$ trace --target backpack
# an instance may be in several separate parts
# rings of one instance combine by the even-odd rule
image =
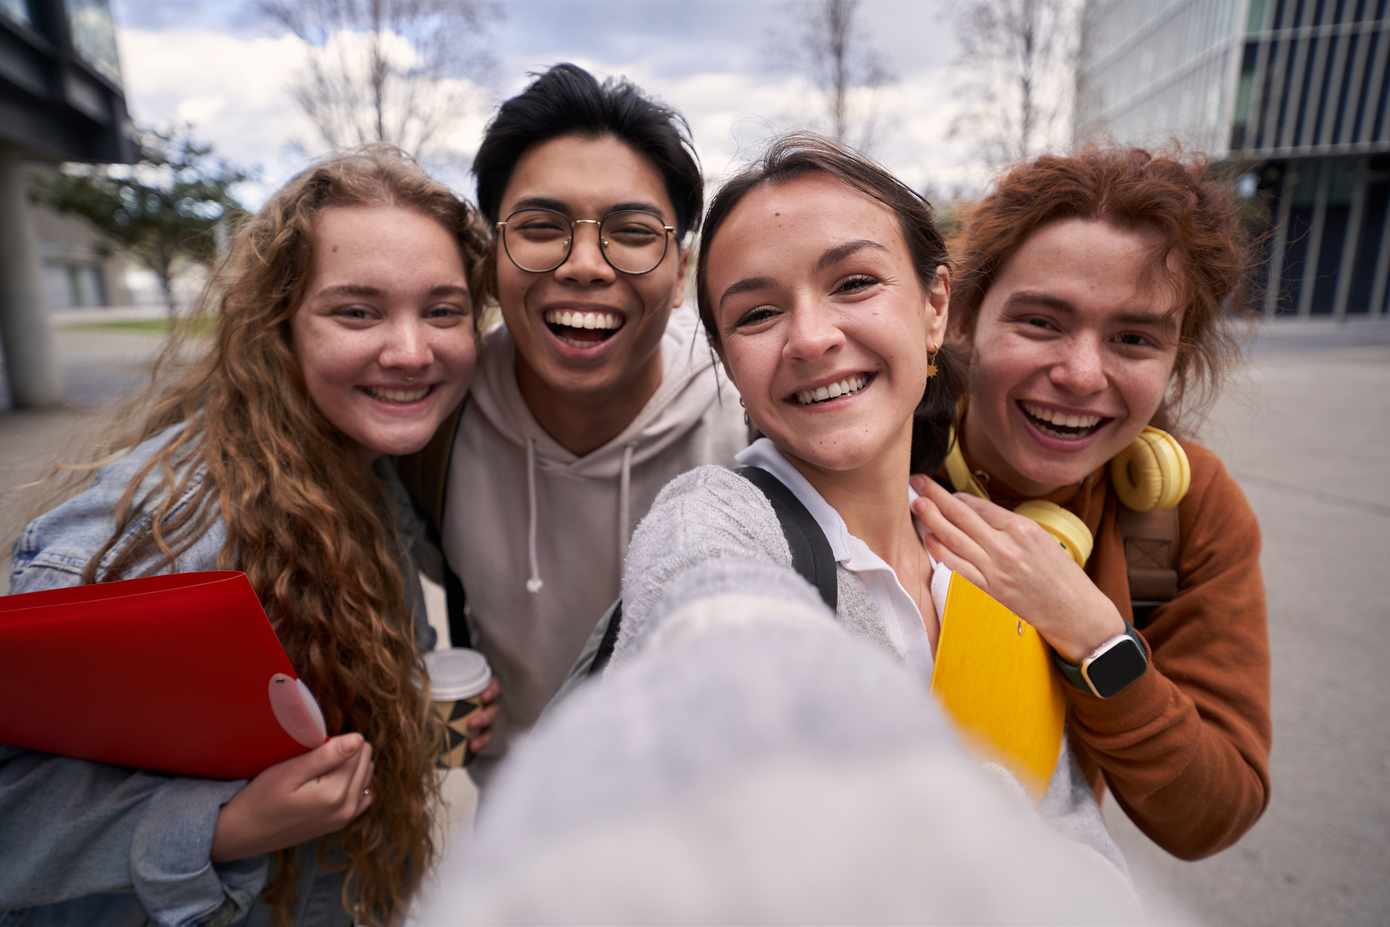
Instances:
[[[797,573],[817,588],[822,599],[832,612],[836,610],[838,599],[838,584],[835,559],[823,532],[811,514],[790,489],[768,471],[755,467],[740,467],[733,470],[760,490],[768,500],[776,514],[792,556],[793,566]],[[595,655],[585,675],[592,676],[600,674],[610,661],[621,627],[622,603],[620,598],[605,617],[607,624]]]
[[[1179,583],[1176,564],[1180,535],[1178,508],[1156,509],[1146,512],[1138,512],[1120,504],[1117,514],[1118,528],[1123,541],[1133,615],[1133,626],[1141,630],[1151,623],[1155,610],[1177,596]]]

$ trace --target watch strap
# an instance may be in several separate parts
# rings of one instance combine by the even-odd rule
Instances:
[[[1083,674],[1081,665],[1071,663],[1065,660],[1054,650],[1050,650],[1052,661],[1067,682],[1079,690],[1104,698],[1105,696],[1095,690]],[[1127,637],[1135,643],[1147,663],[1148,651],[1142,639],[1130,623],[1125,621],[1122,636]],[[1083,659],[1083,663],[1094,658],[1095,652]],[[1100,646],[1103,647],[1115,638],[1112,638]]]

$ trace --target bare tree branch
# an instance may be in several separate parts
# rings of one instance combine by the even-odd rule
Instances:
[[[859,18],[860,0],[799,0],[787,6],[792,18],[801,22],[793,44],[801,52],[794,66],[807,72],[821,95],[827,123],[827,134],[839,142],[867,150],[872,147],[877,126],[879,89],[896,81],[896,76],[873,44]],[[775,36],[774,40],[780,47],[782,39]]]
[[[959,50],[956,66],[966,75],[957,83],[957,98],[967,102],[967,109],[953,121],[952,133],[972,139],[981,158],[993,168],[1032,158],[1043,151],[1066,146],[1079,43],[1081,0],[952,0]]]
[[[310,49],[292,96],[297,104],[313,124],[324,146],[334,149],[373,142],[390,142],[418,157],[426,157],[446,128],[465,113],[466,106],[456,82],[488,83],[496,66],[486,47],[489,26],[504,15],[498,0],[257,0],[259,12],[297,37]]]

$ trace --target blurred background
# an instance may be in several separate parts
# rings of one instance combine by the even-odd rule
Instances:
[[[708,180],[715,185],[780,130],[809,126],[867,151],[932,200],[949,231],[1008,163],[1093,142],[1179,147],[1222,164],[1263,247],[1249,288],[1230,308],[1251,317],[1247,363],[1200,432],[1242,482],[1263,522],[1274,663],[1274,797],[1266,817],[1238,846],[1208,861],[1181,864],[1153,848],[1110,806],[1110,820],[1144,887],[1170,893],[1212,924],[1389,924],[1390,696],[1385,687],[1390,610],[1380,583],[1390,540],[1390,0],[862,0],[571,2],[560,0],[251,0],[194,5],[170,0],[0,0],[0,537],[6,544],[30,514],[32,482],[56,460],[73,455],[112,401],[142,383],[172,321],[194,302],[234,220],[318,155],[365,141],[392,141],[471,198],[470,160],[490,111],[548,65],[571,60],[601,75],[624,75],[687,116]]]

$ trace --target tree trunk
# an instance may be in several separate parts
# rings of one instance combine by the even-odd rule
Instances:
[[[172,282],[172,275],[167,269],[156,272],[164,299],[168,319],[171,324],[177,319],[177,307],[174,296]]]

